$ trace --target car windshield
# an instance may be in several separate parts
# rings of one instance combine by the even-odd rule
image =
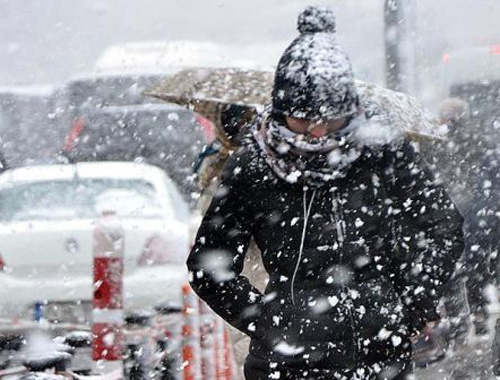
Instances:
[[[13,185],[0,190],[0,221],[53,220],[83,218],[94,218],[100,215],[105,211],[115,211],[119,217],[158,217],[162,214],[159,200],[152,184],[142,180],[88,179],[78,179],[69,181],[43,181]]]

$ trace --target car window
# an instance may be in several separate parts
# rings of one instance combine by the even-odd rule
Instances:
[[[84,78],[71,81],[67,86],[67,94],[70,104],[77,109],[82,106],[117,106],[143,103],[146,99],[149,104],[151,99],[145,98],[142,94],[144,90],[155,87],[162,80],[163,76],[159,75],[142,75],[134,76],[119,75],[115,76],[108,76]]]
[[[141,180],[87,179],[77,179],[70,181],[44,181],[15,185],[0,190],[0,221],[51,220],[81,218],[96,218],[105,211],[115,211],[119,217],[161,217],[163,213],[156,191],[151,183]]]
[[[162,105],[148,107],[107,107],[97,112],[91,112],[85,118],[85,126],[67,154],[70,162],[99,161],[127,161],[144,162],[159,167],[165,171],[179,187],[187,200],[189,192],[194,190],[192,185],[187,179],[191,174],[191,168],[204,141],[203,134],[194,121],[193,114],[189,111]]]

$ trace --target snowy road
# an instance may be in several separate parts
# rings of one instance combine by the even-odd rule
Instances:
[[[489,342],[479,342],[466,348],[460,352],[457,352],[439,363],[427,369],[419,369],[415,371],[415,376],[416,380],[489,380],[494,378],[489,371],[489,363],[491,362],[490,347]]]
[[[416,369],[415,374],[415,380],[491,380],[496,378],[491,373],[491,348],[493,333],[487,338],[481,339],[474,337],[471,338],[469,344],[461,349],[457,349],[455,353],[450,353],[447,358],[426,369]],[[490,319],[490,331],[494,331],[494,324],[497,316]]]

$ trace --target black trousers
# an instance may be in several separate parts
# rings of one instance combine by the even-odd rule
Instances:
[[[410,371],[404,371],[389,377],[384,376],[370,375],[363,377],[353,373],[338,373],[329,375],[317,373],[313,371],[305,371],[302,373],[294,373],[284,370],[270,370],[266,371],[258,369],[245,369],[245,380],[268,380],[272,379],[287,380],[406,380],[412,372]]]
[[[286,380],[406,380],[412,373],[413,364],[409,361],[402,362],[384,367],[380,372],[376,374],[369,370],[370,366],[366,366],[360,365],[358,369],[353,371],[342,370],[336,371],[332,370],[300,369],[293,369],[270,365],[266,368],[252,365],[247,361],[244,370],[245,380],[269,380],[273,379]]]

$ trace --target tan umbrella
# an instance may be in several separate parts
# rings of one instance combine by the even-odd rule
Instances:
[[[410,139],[418,141],[440,140],[444,138],[446,129],[442,127],[434,115],[429,111],[416,99],[407,94],[391,90],[374,84],[361,81],[356,81],[356,85],[360,99],[360,103],[366,113],[377,115],[379,120],[383,120],[388,125],[398,129],[406,134]]]
[[[274,76],[271,72],[230,68],[223,69],[190,69],[184,70],[164,80],[158,87],[146,92],[147,95],[178,104],[188,106],[205,117],[217,123],[220,108],[229,104],[234,104],[251,107],[256,109],[271,102],[271,92]]]
[[[215,126],[215,135],[221,146],[216,156],[212,157],[200,172],[200,184],[204,187],[211,183],[213,177],[219,173],[226,159],[238,146],[234,139],[230,139],[222,126],[221,117],[222,111],[230,105],[239,105],[249,108],[245,115],[249,119],[256,113],[259,107],[263,107],[271,101],[271,92],[274,75],[270,72],[232,68],[222,69],[211,69],[199,68],[197,69],[187,69],[165,79],[159,86],[148,91],[144,94],[173,103],[188,107],[213,122]]]
[[[189,106],[196,112],[219,124],[220,107],[230,104],[236,104],[248,106],[256,109],[260,106],[264,106],[270,103],[274,76],[271,72],[230,68],[226,69],[191,69],[180,72],[164,81],[161,85],[146,94],[174,103]],[[378,120],[384,120],[387,124],[402,131],[409,137],[414,140],[420,141],[442,139],[444,135],[436,118],[414,98],[404,93],[394,91],[374,84],[356,80],[361,105],[367,113],[378,115]]]

